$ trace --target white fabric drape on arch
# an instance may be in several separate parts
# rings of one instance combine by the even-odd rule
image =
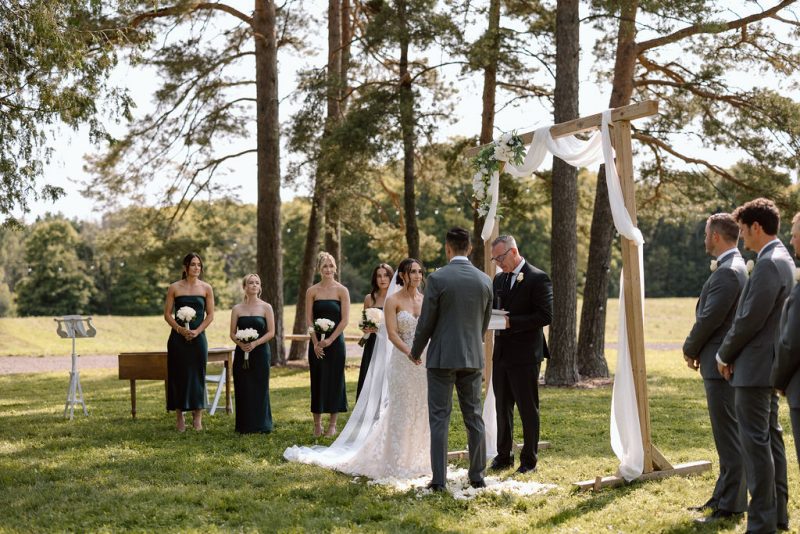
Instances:
[[[586,142],[572,136],[555,139],[551,136],[549,126],[537,129],[523,163],[517,167],[507,161],[504,171],[516,177],[527,177],[539,168],[548,152],[577,168],[605,162],[605,171],[613,222],[618,233],[636,244],[641,266],[643,237],[639,229],[635,227],[625,206],[620,183],[615,164],[609,129],[611,110],[605,110],[602,115],[601,127]],[[644,454],[627,335],[623,287],[621,282],[619,301],[620,314],[619,321],[618,361],[612,396],[611,417],[611,446],[620,461],[619,474],[628,481],[637,478],[643,473]],[[493,173],[487,193],[491,196],[491,203],[481,237],[488,240],[496,222],[499,173]],[[487,450],[496,455],[496,423],[493,405],[487,411],[487,406],[493,399],[490,386],[484,409],[484,418],[491,418],[486,425]],[[642,272],[640,292],[644,303],[644,277]]]

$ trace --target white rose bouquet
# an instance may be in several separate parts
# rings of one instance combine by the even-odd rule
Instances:
[[[378,308],[373,307],[362,310],[362,319],[359,323],[359,328],[363,330],[369,328],[379,328],[383,321],[383,311]],[[358,345],[363,347],[372,333],[367,333],[358,341]]]
[[[314,323],[312,327],[309,327],[309,334],[315,331],[320,338],[320,341],[324,340],[326,334],[330,334],[333,330],[335,326],[334,322],[328,319],[322,318],[318,318]]]
[[[189,329],[191,321],[195,319],[196,315],[196,311],[192,307],[188,306],[183,306],[177,310],[176,315],[176,320],[183,322],[186,329]]]
[[[249,343],[259,338],[258,331],[253,328],[247,328],[245,329],[237,329],[235,335],[236,339],[244,343]],[[250,352],[244,352],[244,356],[243,369],[249,368],[249,356]]]

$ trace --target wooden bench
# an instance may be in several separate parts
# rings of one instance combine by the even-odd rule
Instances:
[[[118,357],[119,379],[130,381],[131,393],[131,415],[135,420],[136,414],[136,380],[164,380],[166,393],[167,367],[167,351],[139,352],[120,353]],[[226,413],[232,413],[232,402],[231,393],[233,354],[234,348],[230,347],[208,349],[208,363],[219,362],[223,363],[226,373],[225,385],[226,399]]]

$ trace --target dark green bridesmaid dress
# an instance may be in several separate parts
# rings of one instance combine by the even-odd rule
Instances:
[[[344,373],[346,352],[343,333],[328,347],[324,349],[324,357],[320,359],[314,354],[313,343],[309,343],[308,353],[311,387],[311,413],[336,413],[348,411]],[[314,321],[320,318],[326,318],[338,325],[341,320],[341,304],[339,300],[326,299],[314,300],[312,311]]]
[[[371,334],[364,345],[364,349],[362,355],[357,386],[356,399],[358,399],[364,383],[374,350],[377,338],[377,334]],[[382,306],[376,308],[383,310]]]
[[[208,348],[205,331],[191,341],[187,341],[173,329],[168,340],[167,371],[167,410],[189,411],[206,408],[205,387],[205,379],[208,354]],[[194,309],[196,313],[195,319],[190,324],[190,329],[195,329],[201,324],[205,316],[205,297],[194,295],[175,297],[173,315],[183,306],[188,306]]]
[[[240,347],[236,346],[233,368],[236,407],[235,414],[235,430],[240,433],[270,433],[273,428],[269,394],[269,384],[271,357],[269,344],[258,345],[249,355],[248,367],[244,369],[244,353]],[[251,328],[257,330],[259,337],[263,336],[267,330],[267,322],[263,316],[240,316],[237,320],[237,330]]]

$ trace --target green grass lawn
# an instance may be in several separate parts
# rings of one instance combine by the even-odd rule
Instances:
[[[68,422],[61,417],[68,379],[64,373],[0,376],[0,503],[2,532],[98,531],[243,532],[368,531],[391,532],[716,532],[718,528],[695,528],[686,506],[704,502],[711,493],[716,470],[699,476],[640,483],[593,493],[575,492],[571,482],[613,473],[617,465],[608,441],[610,387],[587,390],[545,387],[541,391],[542,435],[553,447],[541,453],[539,471],[522,479],[558,485],[549,494],[536,496],[483,495],[471,501],[457,501],[448,495],[419,496],[413,491],[400,493],[318,467],[285,463],[281,453],[288,445],[313,443],[308,405],[308,375],[303,369],[274,368],[271,385],[275,431],[270,435],[236,435],[232,416],[221,413],[205,419],[206,431],[177,434],[173,429],[173,416],[164,412],[164,383],[147,381],[138,383],[138,420],[130,420],[128,383],[117,379],[115,370],[83,371],[82,381],[91,414]],[[716,460],[699,376],[685,367],[677,350],[648,352],[649,389],[654,442],[670,461]],[[800,483],[793,444],[788,430],[786,437],[790,484],[790,510],[798,510]],[[451,449],[465,448],[465,434],[458,414],[452,420]],[[348,399],[353,399],[358,369],[348,369]],[[721,528],[721,532],[743,532],[744,522]],[[784,428],[789,428],[785,405],[782,410]],[[614,351],[609,351],[610,366],[614,367]]]
[[[169,328],[162,316],[130,317],[93,315],[93,322],[98,332],[95,338],[79,339],[76,344],[78,353],[83,355],[141,351],[166,350]],[[71,353],[71,341],[59,338],[56,333],[56,324],[52,317],[27,317],[23,318],[0,318],[0,356],[18,356],[67,355]],[[695,299],[688,298],[646,299],[645,339],[649,343],[681,343],[691,327],[694,316]],[[230,310],[217,310],[214,321],[207,330],[209,347],[232,346],[229,336]],[[608,316],[605,341],[613,343],[617,342],[618,301],[611,298],[608,302]],[[357,303],[351,307],[350,320],[345,333],[355,335],[360,334],[357,325],[361,317],[361,304]],[[295,306],[284,307],[286,324],[285,333],[291,333],[294,318]]]

